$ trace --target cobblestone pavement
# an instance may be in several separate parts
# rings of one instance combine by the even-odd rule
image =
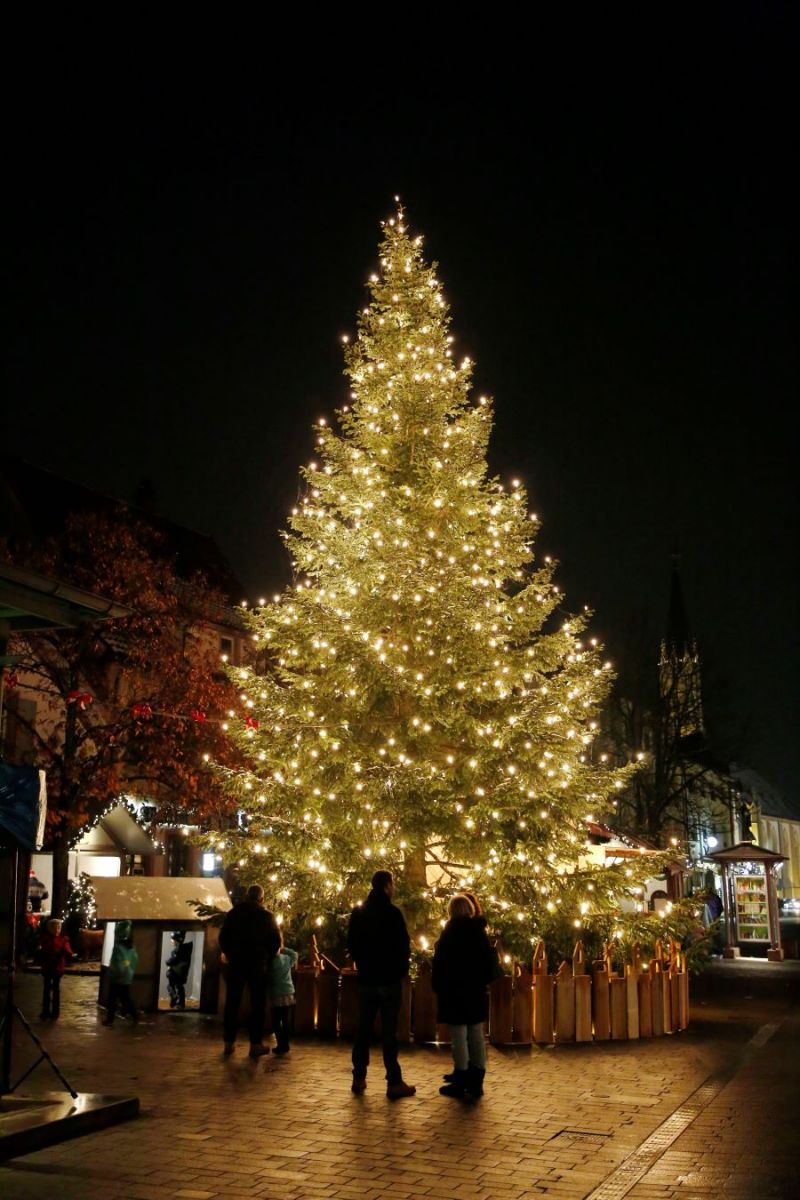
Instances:
[[[794,1160],[798,1083],[800,1015],[785,1002],[740,999],[726,1006],[695,1006],[685,1035],[637,1042],[490,1051],[486,1096],[474,1107],[439,1097],[438,1088],[451,1060],[446,1049],[414,1048],[402,1053],[405,1077],[419,1087],[417,1097],[393,1103],[386,1099],[381,1063],[373,1061],[365,1096],[351,1095],[348,1046],[299,1040],[288,1057],[249,1061],[243,1040],[232,1059],[222,1059],[219,1023],[194,1014],[148,1016],[135,1028],[119,1020],[112,1029],[101,1027],[92,979],[70,978],[64,982],[62,1018],[56,1025],[35,1022],[51,1052],[77,1090],[140,1095],[141,1118],[13,1161],[0,1168],[0,1196],[9,1200],[146,1200],[262,1197],[268,1200],[516,1200],[539,1196],[604,1200],[700,1200],[800,1196]],[[29,1015],[38,1010],[38,980],[23,977],[20,1000]],[[47,1090],[57,1085],[42,1064],[22,1090]],[[15,1064],[20,1071],[33,1053],[21,1043]]]

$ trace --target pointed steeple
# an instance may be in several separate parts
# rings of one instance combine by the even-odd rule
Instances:
[[[674,552],[668,614],[666,636],[666,644],[670,651],[681,657],[690,651],[690,640],[689,627],[679,570],[680,555]]]
[[[680,740],[704,733],[703,722],[700,661],[696,642],[691,638],[679,571],[679,555],[674,553],[666,633],[661,645],[659,672],[661,699]]]

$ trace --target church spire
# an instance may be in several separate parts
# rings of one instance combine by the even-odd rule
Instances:
[[[680,740],[704,733],[703,722],[700,661],[696,642],[691,638],[679,570],[679,555],[674,553],[666,633],[661,645],[659,672],[661,700]]]
[[[680,555],[676,553],[672,555],[673,563],[666,635],[666,643],[671,651],[681,656],[690,651],[690,641],[689,628],[679,570]]]

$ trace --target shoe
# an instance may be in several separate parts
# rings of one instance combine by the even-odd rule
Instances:
[[[439,1089],[440,1095],[452,1098],[457,1098],[462,1099],[466,1097],[466,1088],[469,1071],[456,1069],[452,1074],[452,1078],[450,1083]]]
[[[224,1056],[229,1056],[233,1054],[235,1049],[235,1043],[224,1043],[223,1052]]]
[[[251,1045],[249,1052],[249,1057],[253,1059],[259,1058],[265,1055],[269,1054],[269,1048],[262,1044]]]
[[[290,1053],[290,1046],[286,1045],[287,1046],[278,1046],[272,1049],[272,1053],[275,1055],[285,1055]]]
[[[354,1076],[351,1086],[351,1091],[355,1094],[363,1094],[367,1086],[366,1078],[355,1078]]]
[[[174,1009],[177,1005],[177,1001],[175,999],[171,999],[170,1002],[170,1006],[169,1004],[170,1009]]]
[[[452,1083],[455,1078],[455,1071],[443,1075],[443,1079],[445,1083]]]
[[[401,1080],[401,1081],[387,1086],[387,1097],[391,1099],[397,1099],[412,1096],[416,1094],[416,1087],[408,1084]]]
[[[477,1099],[483,1096],[483,1083],[486,1073],[485,1069],[478,1068],[470,1064],[467,1070],[467,1078],[465,1082],[465,1089],[469,1098],[473,1099]]]

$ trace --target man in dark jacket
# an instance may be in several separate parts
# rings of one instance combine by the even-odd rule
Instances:
[[[219,944],[228,962],[226,981],[227,990],[224,1012],[224,1054],[229,1055],[234,1052],[238,1023],[238,1012],[245,987],[249,989],[251,1011],[249,1024],[250,1042],[250,1057],[257,1058],[269,1052],[263,1043],[268,967],[280,947],[280,933],[273,915],[263,907],[264,893],[261,885],[253,885],[248,889],[245,899],[236,905],[226,916],[220,931]]]
[[[404,1083],[397,1055],[397,1025],[402,995],[402,981],[408,973],[410,957],[410,941],[403,914],[391,902],[394,891],[393,876],[387,871],[377,871],[372,880],[372,889],[365,903],[354,910],[349,923],[347,949],[358,971],[358,1023],[352,1055],[353,1069],[352,1091],[357,1094],[364,1093],[369,1059],[369,1048],[376,1015],[380,1013],[384,1064],[386,1070],[387,1096],[392,1099],[415,1095],[416,1088]]]

